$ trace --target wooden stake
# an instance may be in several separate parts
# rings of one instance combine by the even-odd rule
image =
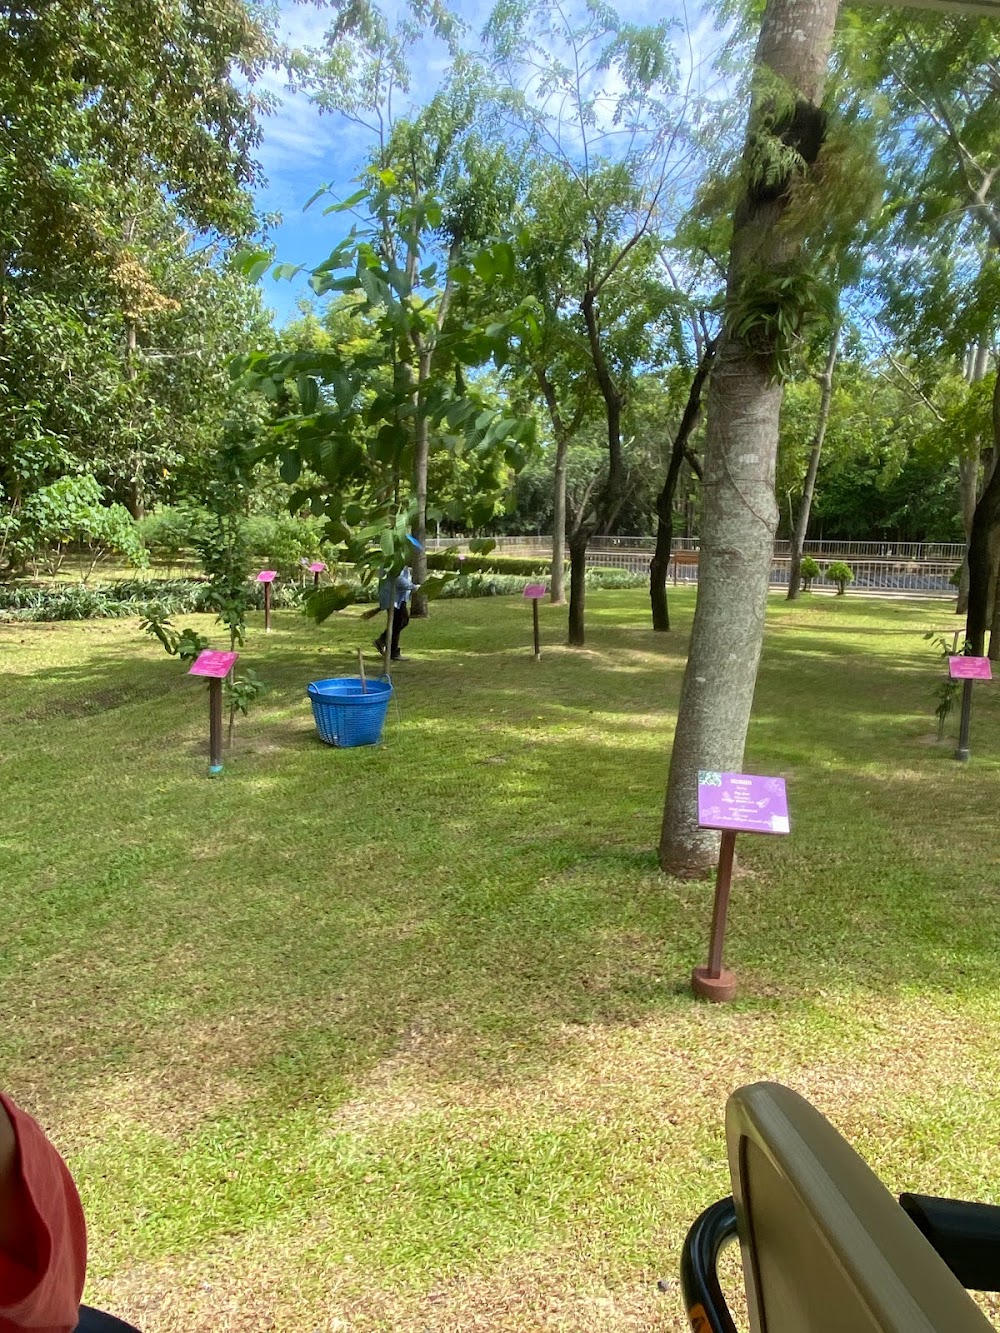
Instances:
[[[539,598],[532,598],[533,616],[534,659],[539,662],[541,656],[540,643],[539,612]]]
[[[264,619],[265,633],[271,633],[271,582],[264,582]]]
[[[367,685],[366,674],[363,657],[363,650],[359,646],[357,650],[358,657],[359,671],[363,694],[368,694]]]

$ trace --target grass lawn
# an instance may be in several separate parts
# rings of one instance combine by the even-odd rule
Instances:
[[[950,623],[945,604],[821,597],[773,602],[745,767],[787,777],[792,836],[742,839],[727,955],[742,981],[739,1002],[718,1008],[691,999],[687,977],[706,952],[712,885],[672,883],[658,872],[654,853],[693,594],[672,596],[677,630],[654,636],[642,591],[592,594],[587,650],[561,648],[565,612],[542,606],[544,660],[530,660],[530,612],[518,598],[443,602],[408,630],[384,747],[335,752],[316,741],[304,687],[309,679],[352,672],[351,652],[375,632],[351,610],[319,630],[286,611],[267,640],[256,624],[244,654],[272,689],[239,731],[223,780],[208,782],[204,690],[130,622],[0,626],[0,771],[3,787],[0,1084],[42,1119],[70,1160],[91,1225],[90,1298],[156,1333],[253,1330],[679,1330],[686,1327],[675,1277],[682,1234],[701,1207],[727,1191],[722,1106],[734,1085],[772,1077],[798,1088],[835,1121],[891,1188],[1000,1200],[998,809],[1000,802],[999,687],[976,685],[970,766],[935,744],[932,689],[944,669],[920,634]]]

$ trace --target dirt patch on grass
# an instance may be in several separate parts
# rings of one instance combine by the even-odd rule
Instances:
[[[76,698],[47,700],[39,706],[26,709],[20,716],[25,721],[45,721],[57,718],[82,718],[112,711],[130,704],[147,702],[164,697],[177,689],[176,683],[146,685],[126,685],[98,690]]]
[[[569,1254],[535,1255],[529,1262],[515,1260],[500,1273],[479,1274],[433,1284],[423,1291],[393,1290],[358,1274],[351,1263],[317,1275],[307,1262],[312,1236],[305,1235],[300,1253],[263,1256],[238,1244],[233,1251],[216,1252],[200,1267],[147,1266],[106,1282],[95,1282],[87,1297],[139,1325],[147,1333],[381,1333],[464,1333],[468,1330],[489,1330],[493,1333],[654,1333],[680,1333],[687,1328],[677,1284],[665,1293],[658,1290],[653,1276],[621,1288],[579,1275]]]

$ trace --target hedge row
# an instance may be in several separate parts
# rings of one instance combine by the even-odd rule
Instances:
[[[459,572],[467,574],[481,573],[511,575],[538,575],[548,573],[551,567],[551,559],[540,557],[528,558],[510,557],[499,555],[469,555],[461,557],[453,552],[427,552],[427,565],[429,570],[447,572]]]
[[[0,589],[0,621],[59,621],[157,616],[162,617],[209,612],[213,609],[209,604],[210,588],[204,580],[125,580],[111,585],[48,587],[17,586]],[[296,584],[275,584],[271,603],[278,608],[299,605],[305,591]],[[258,610],[263,608],[263,587],[255,585],[251,593],[251,605]]]
[[[111,585],[88,587],[73,586],[46,588],[23,586],[0,588],[0,621],[60,621],[141,617],[164,617],[211,612],[208,584],[200,580],[124,580]],[[469,571],[448,583],[440,596],[458,598],[522,594],[526,584],[535,580],[523,573],[481,573]],[[645,585],[647,576],[619,569],[595,567],[587,570],[586,587],[600,589],[618,589]],[[277,610],[299,606],[311,588],[290,582],[272,584],[272,604]],[[355,600],[359,603],[373,603],[377,597],[376,584],[358,586]],[[252,606],[259,611],[263,608],[263,588],[256,584],[252,591]]]

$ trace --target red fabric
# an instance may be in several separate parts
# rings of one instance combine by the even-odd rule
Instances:
[[[23,1250],[34,1257],[30,1266],[0,1251],[0,1333],[68,1333],[76,1327],[86,1268],[86,1229],[81,1204],[69,1170],[36,1121],[0,1093],[0,1099],[12,1123],[17,1143],[26,1243]]]

